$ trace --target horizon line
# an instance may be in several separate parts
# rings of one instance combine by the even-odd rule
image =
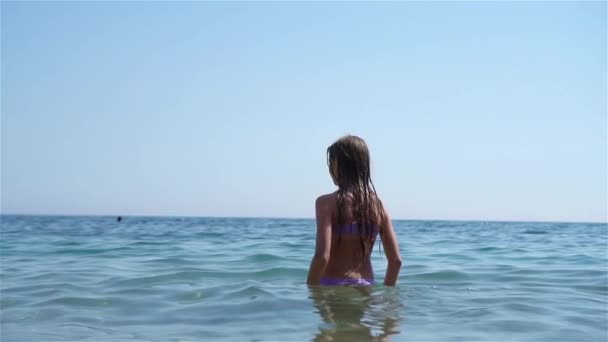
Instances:
[[[127,217],[154,218],[207,218],[228,219],[232,218],[249,219],[271,219],[294,220],[315,220],[315,217],[284,217],[262,216],[228,216],[206,215],[149,215],[133,214],[121,215],[99,214],[60,214],[38,213],[4,213],[0,212],[0,216],[38,216],[61,217],[111,217],[115,218],[119,216],[123,218]],[[517,223],[570,223],[593,224],[608,224],[608,218],[604,221],[579,221],[575,220],[567,221],[541,220],[524,220],[518,219],[508,220],[490,219],[486,220],[482,219],[472,219],[420,218],[394,218],[393,216],[392,221],[421,221],[468,222]]]

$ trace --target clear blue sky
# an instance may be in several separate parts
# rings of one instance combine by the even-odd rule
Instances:
[[[607,2],[329,3],[205,3],[1,2],[2,213],[314,217],[315,196],[334,190],[326,169],[325,148],[346,132],[366,138],[372,152],[373,175],[380,195],[394,218],[509,220],[607,221]]]

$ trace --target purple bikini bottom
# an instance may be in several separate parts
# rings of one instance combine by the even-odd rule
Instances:
[[[375,283],[373,279],[357,279],[341,278],[343,279],[337,278],[332,278],[322,277],[319,284],[326,286],[337,286],[341,285],[362,286],[371,286]]]

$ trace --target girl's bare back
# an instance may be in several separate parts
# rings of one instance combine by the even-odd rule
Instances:
[[[377,236],[381,237],[388,261],[387,271],[384,282],[385,285],[395,285],[401,265],[401,260],[397,242],[390,218],[377,195],[371,179],[368,147],[362,139],[354,136],[346,136],[339,139],[327,149],[329,171],[333,181],[339,187],[336,192],[320,196],[315,202],[317,229],[315,251],[310,267],[307,283],[311,285],[372,285],[374,281],[374,274],[371,263],[371,255]]]

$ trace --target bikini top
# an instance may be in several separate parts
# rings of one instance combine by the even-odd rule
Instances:
[[[350,224],[332,225],[332,231],[342,234],[363,235],[368,235],[368,228],[360,226],[358,223],[352,223]],[[371,225],[371,233],[374,238],[379,232],[378,225]]]

